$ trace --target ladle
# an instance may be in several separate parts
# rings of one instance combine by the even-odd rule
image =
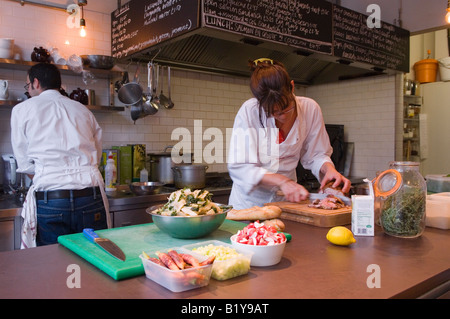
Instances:
[[[159,96],[160,104],[166,108],[168,108],[169,104],[169,99],[163,93],[163,82],[164,84],[163,78],[164,80],[163,73],[163,68],[161,68],[162,72],[161,73],[161,91]]]
[[[167,67],[168,77],[168,104],[167,108],[170,109],[174,107],[174,104],[172,100],[171,99],[171,70],[170,66]]]
[[[143,112],[148,115],[152,115],[156,113],[157,112],[159,108],[159,104],[156,103],[152,94],[153,71],[153,65],[150,61],[148,64],[148,93],[147,93],[142,96],[142,100]]]

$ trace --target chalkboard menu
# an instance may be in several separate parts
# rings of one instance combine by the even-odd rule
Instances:
[[[283,44],[302,50],[369,64],[382,69],[390,69],[409,72],[409,31],[397,27],[393,25],[382,22],[380,28],[368,28],[366,15],[338,6],[324,0],[132,0],[111,14],[112,28],[112,55],[120,59],[177,36],[194,30],[200,27],[220,30],[245,36],[249,38]]]
[[[266,41],[278,42],[311,51],[331,55],[332,51],[332,4],[326,1],[308,0],[248,0],[244,1],[222,0],[205,0],[203,10],[203,24],[208,27],[215,28],[262,39]]]
[[[123,58],[164,41],[193,30],[199,27],[199,0],[140,0],[138,1],[130,1],[111,13],[111,46],[112,56],[119,58]]]
[[[409,31],[381,22],[380,28],[373,27],[369,28],[367,25],[367,16],[357,12],[338,6],[333,6],[333,55],[349,60],[367,63],[382,68],[386,68],[405,72],[409,72]]]

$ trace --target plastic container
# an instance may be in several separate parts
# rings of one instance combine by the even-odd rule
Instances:
[[[182,247],[190,251],[196,248],[203,247],[210,245],[217,246],[215,247],[221,246],[233,249],[241,255],[227,259],[223,260],[218,260],[217,256],[213,264],[212,273],[211,277],[216,280],[225,280],[239,276],[247,274],[249,271],[253,252],[240,248],[236,248],[229,244],[220,241],[214,240],[206,241],[194,244],[186,245]]]
[[[386,174],[384,172],[377,177],[374,188],[382,190],[391,190],[384,192],[385,196],[379,196],[381,210],[380,223],[385,233],[392,236],[406,238],[414,238],[420,236],[423,232],[425,227],[427,186],[425,181],[419,171],[419,163],[413,162],[390,162],[390,171],[397,171],[396,175]],[[379,191],[375,191],[376,196]]]
[[[148,182],[148,170],[147,172],[146,168],[143,168],[140,173],[140,182]]]
[[[438,60],[439,62],[439,69],[441,81],[450,81],[450,57],[445,57],[447,58],[442,58]]]
[[[445,175],[426,175],[427,189],[430,192],[438,193],[445,192],[450,192],[450,177],[446,177]]]
[[[115,191],[116,189],[117,171],[114,159],[112,153],[110,152],[108,156],[107,163],[105,167],[105,190],[108,191]]]
[[[443,193],[439,193],[430,195],[427,196],[426,207],[426,227],[432,227],[442,229],[450,229],[450,192]]]
[[[240,250],[246,250],[250,251],[254,253],[251,260],[251,266],[269,266],[273,265],[278,264],[281,260],[285,247],[287,241],[286,240],[282,243],[273,245],[252,245],[239,243],[235,241],[237,235],[233,235],[231,238],[232,246]]]
[[[437,71],[438,67],[438,61],[434,59],[426,59],[419,61],[414,64],[415,76],[416,81],[420,82],[421,83],[426,83],[435,82],[436,80]]]
[[[145,272],[147,278],[174,292],[180,292],[202,287],[208,285],[210,280],[213,264],[181,270],[172,270],[161,266],[147,259],[141,254],[139,257],[141,258]],[[172,249],[180,253],[187,253],[197,258],[201,262],[208,258],[203,256],[182,248],[183,247],[176,247],[166,250],[161,250],[161,252],[167,252]],[[151,253],[147,254],[151,257],[157,258],[157,256]]]

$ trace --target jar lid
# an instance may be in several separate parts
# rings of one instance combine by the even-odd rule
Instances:
[[[398,190],[402,183],[402,179],[401,175],[397,170],[393,169],[388,169],[377,176],[377,177],[374,181],[374,190],[375,196],[387,197],[393,194]]]

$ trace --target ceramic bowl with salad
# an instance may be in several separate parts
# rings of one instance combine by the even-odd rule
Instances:
[[[251,266],[269,266],[278,264],[281,260],[285,247],[287,241],[286,237],[283,233],[277,232],[275,228],[256,221],[243,228],[230,238],[233,247],[253,252],[253,255],[251,261]]]
[[[212,193],[204,189],[194,190],[184,188],[171,193],[166,204],[149,207],[146,211],[150,214],[155,225],[162,231],[175,238],[186,239],[198,238],[208,235],[221,226],[225,219],[228,211],[233,207],[217,204],[212,201]]]

